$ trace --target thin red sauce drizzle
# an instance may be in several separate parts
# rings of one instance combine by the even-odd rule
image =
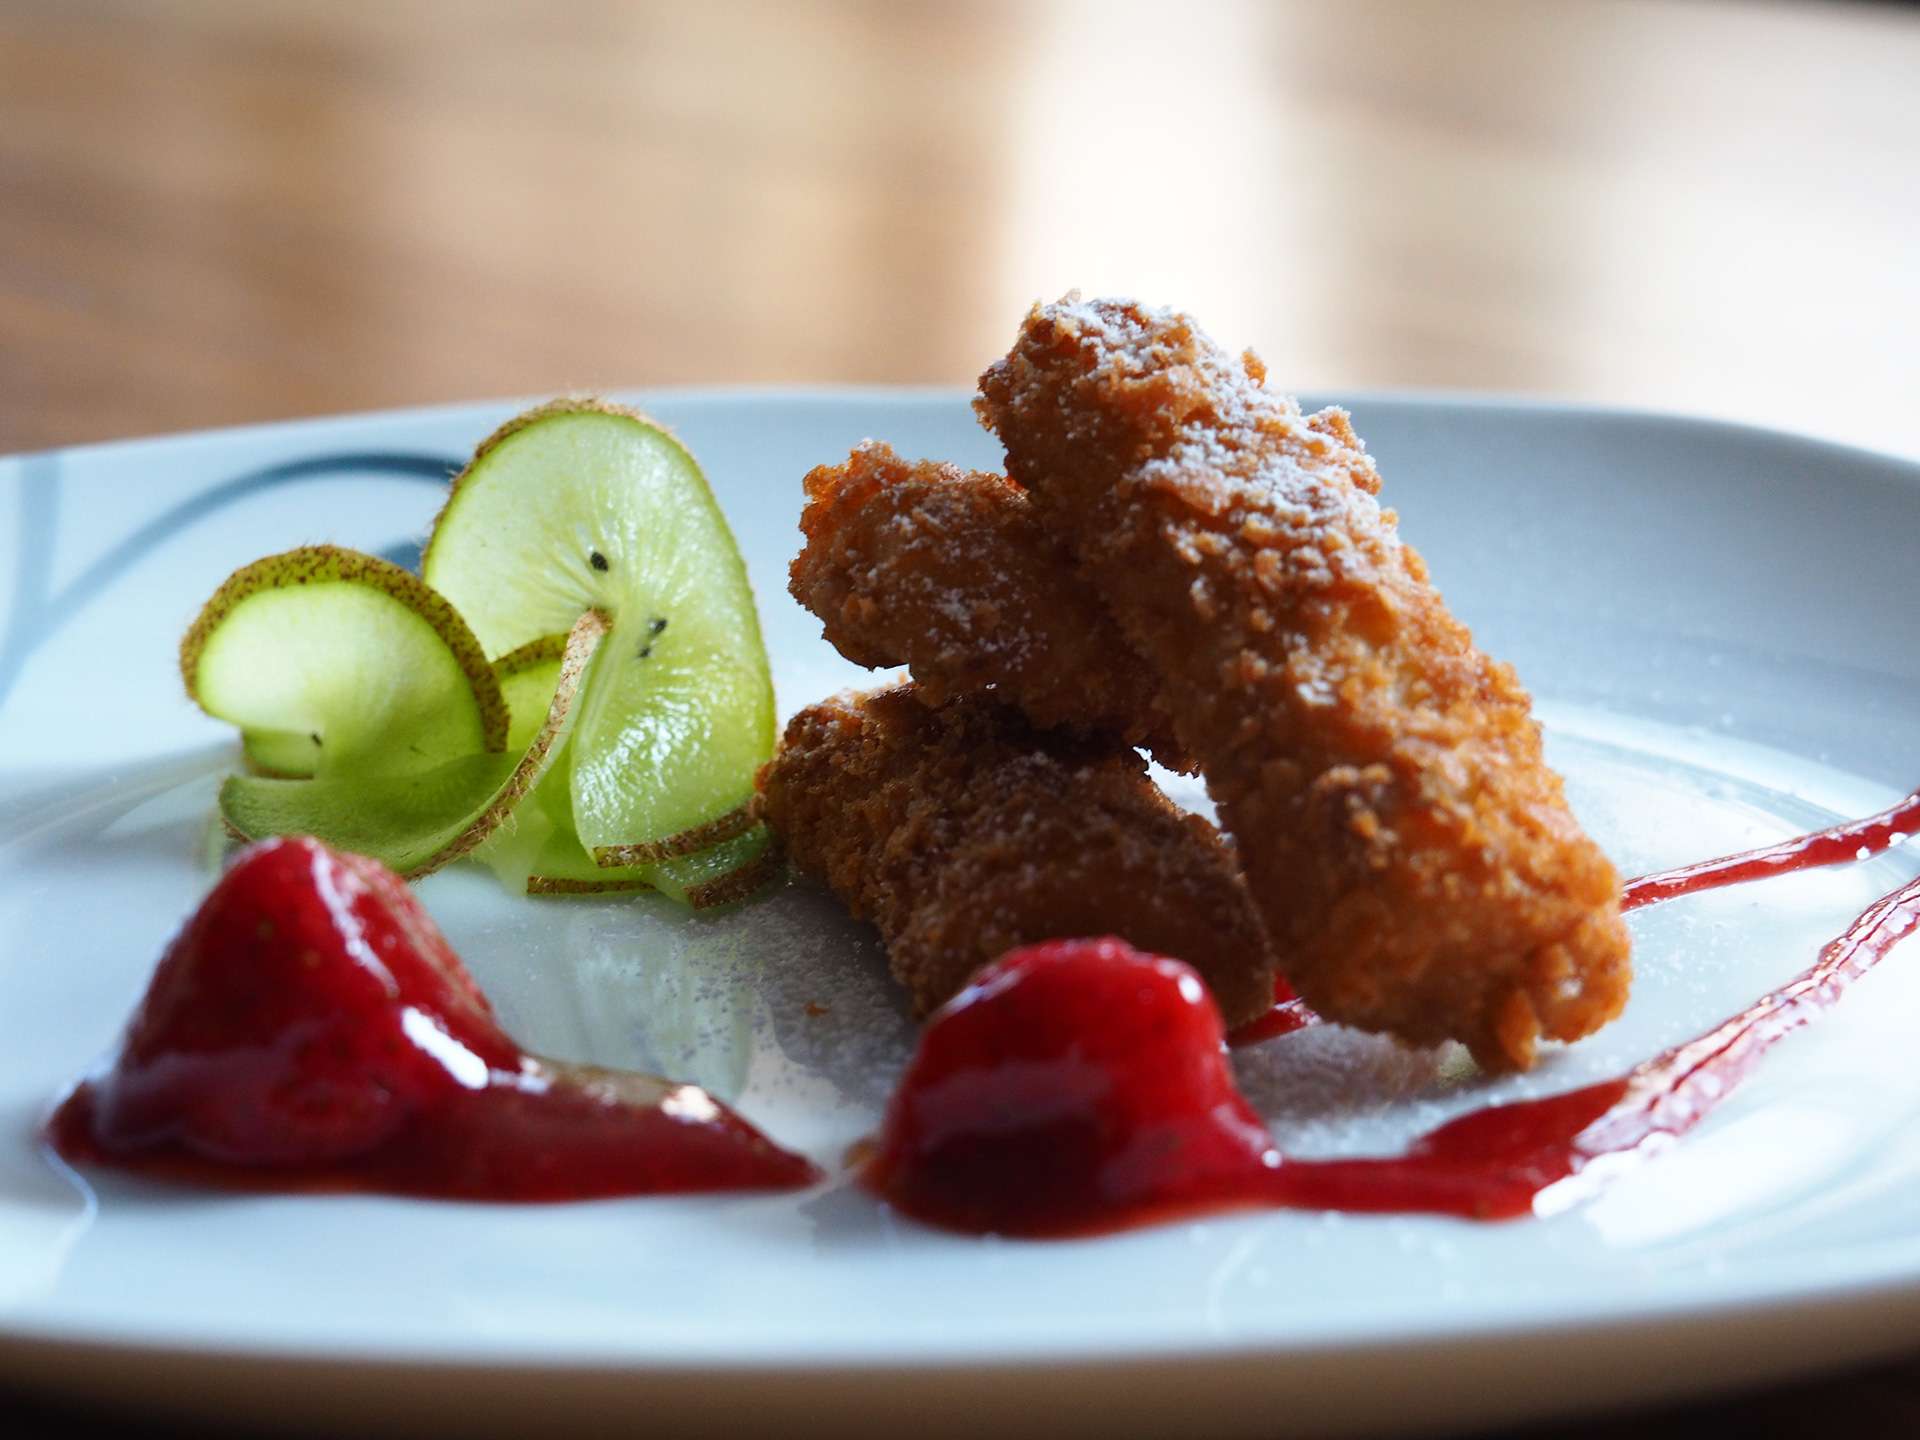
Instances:
[[[1860,820],[1817,831],[1769,846],[1639,877],[1626,883],[1622,908],[1629,911],[1659,901],[1780,874],[1862,860],[1900,843],[1920,829],[1920,791],[1916,791],[1885,811]]]
[[[1286,1161],[1273,1175],[1263,1198],[1274,1204],[1359,1211],[1427,1211],[1490,1219],[1532,1214],[1546,1190],[1574,1176],[1599,1157],[1643,1154],[1691,1129],[1741,1082],[1771,1045],[1816,1018],[1920,924],[1920,877],[1870,905],[1843,934],[1827,944],[1813,967],[1702,1036],[1661,1053],[1621,1077],[1554,1097],[1476,1110],[1426,1134],[1399,1157],[1332,1161]],[[1694,891],[1753,877],[1722,871],[1719,878],[1692,885]]]
[[[865,1182],[903,1210],[947,1227],[1036,1235],[1092,1233],[1162,1220],[1179,1213],[1257,1205],[1367,1212],[1419,1212],[1501,1220],[1552,1209],[1580,1194],[1580,1174],[1602,1157],[1626,1161],[1658,1150],[1699,1123],[1779,1039],[1812,1021],[1920,925],[1920,877],[1869,905],[1807,971],[1698,1038],[1674,1047],[1616,1078],[1546,1099],[1483,1108],[1430,1131],[1397,1157],[1301,1160],[1280,1155],[1263,1132],[1251,1133],[1216,1094],[1166,1125],[1168,1160],[1157,1174],[1124,1134],[1083,1175],[1061,1168],[1041,1180],[983,1177],[978,1166],[950,1190],[942,1173],[949,1141],[963,1149],[983,1142],[975,1119],[950,1100],[931,1118],[904,1084]],[[1625,909],[1768,876],[1868,858],[1920,830],[1920,791],[1885,812],[1767,847],[1637,878],[1625,887]],[[1233,1034],[1234,1044],[1272,1037],[1315,1023],[1318,1018],[1283,986],[1273,1011]],[[1205,1174],[1182,1173],[1179,1151],[1191,1144],[1208,1156]],[[942,1059],[942,1083],[951,1088],[957,1063]],[[1115,1087],[1129,1083],[1115,1067]]]

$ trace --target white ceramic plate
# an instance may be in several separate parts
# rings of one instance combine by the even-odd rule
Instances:
[[[818,1191],[777,1198],[636,1200],[519,1208],[352,1197],[243,1197],[66,1171],[34,1138],[49,1099],[112,1044],[166,939],[205,888],[209,803],[234,744],[181,695],[173,647],[201,600],[239,562],[321,539],[406,557],[437,507],[445,474],[511,407],[491,405],[276,426],[0,460],[0,1050],[0,1376],[92,1394],[257,1418],[436,1419],[470,1432],[541,1418],[580,1426],[982,1429],[1236,1431],[1422,1429],[1629,1402],[1784,1375],[1920,1343],[1920,1066],[1920,941],[1875,973],[1826,1021],[1789,1041],[1694,1136],[1571,1213],[1504,1225],[1272,1212],[1051,1245],[954,1238],[894,1218],[845,1182],[839,1156],[873,1125],[911,1039],[871,938],[819,893],[792,885],[729,917],[692,922],[655,899],[528,901],[469,866],[427,880],[422,894],[525,1044],[556,1055],[663,1070],[708,1085],[835,1173]],[[1882,806],[1920,779],[1920,621],[1910,599],[1920,466],[1779,435],[1645,415],[1425,399],[1363,399],[1353,406],[1404,522],[1455,607],[1532,686],[1579,812],[1629,873],[1750,845]],[[1634,916],[1640,978],[1627,1016],[1519,1081],[1463,1085],[1457,1060],[1324,1029],[1240,1054],[1241,1082],[1291,1150],[1378,1152],[1487,1099],[1557,1090],[1610,1074],[1721,1018],[1808,963],[1821,942],[1916,864],[1898,850],[1867,864],[1677,901]],[[747,550],[786,711],[857,678],[784,592],[803,470],[874,434],[913,452],[991,466],[996,453],[957,394],[739,393],[638,396],[700,455]]]

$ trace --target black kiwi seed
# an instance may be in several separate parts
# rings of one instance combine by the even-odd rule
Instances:
[[[650,657],[652,650],[652,639],[658,637],[667,627],[668,621],[664,618],[654,617],[649,620],[649,640],[638,652],[638,658],[645,659]]]
[[[592,550],[589,556],[589,562],[594,571],[605,572],[609,570],[609,563],[605,556],[597,550]]]

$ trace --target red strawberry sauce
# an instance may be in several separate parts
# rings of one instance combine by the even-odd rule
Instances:
[[[263,1189],[370,1190],[487,1200],[561,1200],[636,1193],[788,1188],[811,1184],[818,1172],[696,1087],[631,1074],[560,1064],[527,1055],[500,1028],[484,995],[404,883],[377,863],[298,838],[264,842],[240,856],[165,954],[110,1070],[71,1093],[48,1127],[58,1149],[73,1161],[110,1163],[157,1175]]]
[[[1011,953],[983,972],[932,1021],[891,1103],[881,1135],[863,1166],[863,1183],[906,1213],[949,1228],[1033,1236],[1100,1232],[1196,1211],[1262,1206],[1511,1218],[1558,1206],[1546,1196],[1602,1157],[1643,1157],[1691,1129],[1748,1073],[1772,1043],[1812,1021],[1920,924],[1920,878],[1870,905],[1806,972],[1700,1037],[1662,1053],[1622,1076],[1556,1097],[1480,1109],[1427,1133],[1398,1156],[1313,1161],[1283,1156],[1232,1085],[1217,1013],[1191,970],[1177,962],[1140,955],[1117,940],[1057,941]],[[1779,873],[1864,858],[1920,830],[1920,792],[1884,813],[1759,850],[1636,879],[1625,888],[1628,907]],[[1283,989],[1272,1015],[1238,1032],[1242,1042],[1296,1030],[1316,1018]]]

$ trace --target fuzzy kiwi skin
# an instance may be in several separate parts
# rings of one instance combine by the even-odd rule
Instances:
[[[474,633],[449,602],[411,572],[378,557],[322,543],[268,556],[238,568],[217,588],[183,636],[179,651],[180,670],[188,696],[213,715],[199,693],[199,666],[211,637],[244,600],[263,592],[331,582],[362,584],[381,591],[423,619],[445,642],[472,689],[480,717],[483,751],[497,754],[505,749],[509,719],[499,682]]]
[[[545,717],[518,760],[471,813],[459,819],[426,854],[395,867],[410,881],[430,873],[468,854],[505,825],[548,770],[564,744],[581,683],[595,653],[610,632],[612,623],[599,611],[587,611],[565,638],[554,695]],[[228,802],[233,785],[251,783],[234,778],[222,790],[222,817],[230,833],[243,841],[265,838],[237,819]],[[266,783],[286,787],[282,794],[299,795],[304,787],[323,782],[291,780]]]

